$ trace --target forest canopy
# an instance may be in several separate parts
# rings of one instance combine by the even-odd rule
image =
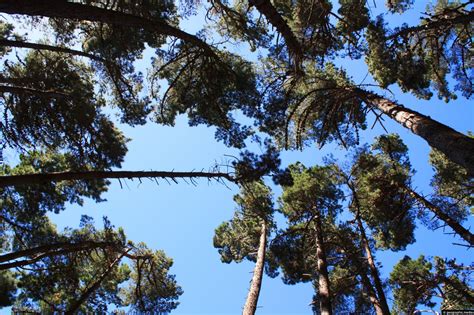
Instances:
[[[306,302],[306,311],[318,314],[411,314],[442,309],[474,309],[473,262],[467,259],[474,244],[471,228],[474,205],[474,137],[470,104],[474,89],[473,51],[474,5],[471,1],[428,1],[422,13],[414,1],[310,0],[213,0],[207,1],[117,0],[0,0],[0,115],[0,307],[10,307],[13,312],[82,314],[111,312],[168,313],[177,308],[184,291],[174,274],[173,259],[155,245],[180,238],[201,240],[193,226],[215,223],[226,216],[198,216],[193,225],[186,225],[186,218],[177,216],[162,220],[180,235],[154,239],[160,224],[133,234],[153,241],[153,247],[139,240],[130,241],[125,232],[151,221],[152,214],[140,219],[136,208],[148,207],[143,200],[135,200],[128,226],[115,227],[106,215],[100,228],[95,222],[89,207],[107,207],[107,199],[133,195],[123,187],[124,183],[152,179],[158,192],[167,183],[186,201],[190,190],[180,191],[182,184],[198,188],[207,179],[210,191],[225,188],[234,194],[234,212],[216,228],[212,241],[222,262],[250,264],[253,272],[245,302],[232,312],[259,313],[260,299],[268,278],[280,278],[285,285],[311,283],[312,298]],[[177,163],[170,172],[157,163],[145,166],[146,155],[137,159],[140,169],[126,169],[138,130],[167,126],[170,135],[147,132],[147,153],[154,154],[154,138],[173,137],[174,130],[183,130],[182,119],[194,130],[212,130],[214,137],[197,144],[197,152],[166,157]],[[182,165],[214,147],[226,148],[224,161],[184,170]],[[460,257],[450,255],[450,250],[434,255],[423,253],[424,241],[448,241],[450,247],[468,250]],[[187,268],[216,257],[190,247],[177,251]],[[211,204],[232,211],[231,199],[219,205],[217,193],[187,206],[198,213]],[[73,207],[81,207],[82,218],[63,227],[56,218],[69,216]],[[175,213],[174,204],[154,200],[153,204],[169,214]],[[434,108],[439,100],[446,102],[440,114],[432,115]],[[173,140],[169,142],[180,148],[189,144]],[[401,258],[398,262],[383,258],[391,254]],[[117,183],[123,191],[114,194]],[[194,270],[196,274],[214,271]]]

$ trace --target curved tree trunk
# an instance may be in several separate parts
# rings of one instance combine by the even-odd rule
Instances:
[[[410,109],[397,104],[390,100],[371,92],[360,89],[355,90],[362,98],[385,114],[428,142],[430,146],[437,149],[446,155],[449,159],[465,168],[470,175],[474,175],[474,139],[467,136],[445,125],[434,120],[429,117]]]
[[[224,178],[230,181],[236,181],[233,177],[227,173],[213,172],[185,172],[163,171],[75,171],[69,172],[44,173],[32,174],[17,175],[5,176],[0,176],[0,187],[25,185],[38,184],[71,180],[87,180],[110,179],[119,179],[148,178],[168,178],[174,181],[180,178],[187,178],[191,179],[196,178],[200,178],[215,179]]]
[[[11,14],[20,14],[24,15],[81,20],[135,27],[149,30],[161,34],[175,37],[201,48],[214,57],[215,54],[211,47],[199,38],[191,34],[185,32],[163,21],[157,20],[152,20],[129,14],[117,11],[109,10],[94,6],[71,2],[64,0],[2,0],[0,3],[0,12]]]
[[[293,56],[297,63],[302,57],[302,48],[300,43],[289,26],[280,14],[273,5],[270,0],[249,0],[249,6],[255,6],[259,13],[263,15],[276,30],[281,34],[284,39],[289,51]]]
[[[455,220],[448,215],[441,209],[419,194],[413,190],[407,188],[407,190],[411,196],[425,207],[431,211],[441,220],[447,225],[462,238],[471,246],[474,246],[474,235]]]
[[[359,216],[356,216],[357,223],[360,235],[361,235],[361,242],[363,247],[366,254],[367,261],[370,271],[372,277],[374,282],[375,288],[377,292],[378,300],[380,303],[381,314],[390,315],[390,311],[385,294],[380,276],[373,257],[365,232],[362,222]]]
[[[258,250],[257,255],[257,259],[254,270],[250,288],[248,294],[247,299],[243,311],[243,315],[251,315],[255,314],[258,302],[259,295],[261,287],[263,275],[265,259],[266,248],[267,238],[267,225],[265,221],[262,224]]]
[[[320,315],[332,315],[332,307],[329,276],[327,267],[327,263],[325,249],[323,237],[322,224],[320,214],[315,219],[316,224],[315,227],[315,236],[317,249],[316,250],[317,259],[318,283],[318,291],[320,302]]]

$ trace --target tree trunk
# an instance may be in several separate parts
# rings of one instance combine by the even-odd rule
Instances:
[[[42,44],[28,42],[18,41],[14,40],[0,39],[0,46],[10,47],[25,48],[39,50],[44,50],[56,52],[65,53],[78,56],[86,57],[97,61],[104,62],[105,60],[98,56],[81,51],[67,48]]]
[[[75,172],[67,172],[45,173],[4,176],[0,176],[0,187],[24,185],[41,184],[51,182],[56,182],[70,180],[87,180],[110,179],[114,179],[153,178],[168,178],[174,181],[178,178],[200,178],[215,179],[224,178],[230,181],[236,181],[233,177],[227,173],[214,172],[200,172],[148,171],[79,171]]]
[[[297,64],[302,57],[302,49],[301,45],[298,40],[289,26],[280,14],[273,5],[270,0],[249,0],[249,6],[255,6],[259,13],[263,15],[274,28],[281,34],[284,39],[290,53],[295,59]]]
[[[380,302],[372,286],[372,284],[366,273],[365,273],[362,268],[360,273],[361,279],[361,281],[369,297],[369,299],[374,307],[375,310],[377,315],[385,315],[388,313],[384,313],[384,310],[383,310]]]
[[[407,188],[407,190],[413,198],[431,211],[441,220],[445,223],[471,246],[474,246],[474,235],[455,220],[445,213],[444,211],[416,192],[414,190]]]
[[[265,257],[267,238],[267,223],[263,221],[262,225],[258,251],[257,254],[257,259],[254,270],[250,288],[248,294],[247,299],[243,311],[243,315],[251,315],[255,314],[258,302],[259,295],[261,287],[263,275],[265,261]]]
[[[99,22],[124,26],[136,27],[149,30],[156,33],[175,37],[194,45],[198,46],[211,55],[215,56],[214,52],[209,45],[197,37],[168,24],[164,21],[160,20],[152,20],[137,16],[117,11],[109,10],[93,6],[76,3],[65,0],[2,0],[0,3],[0,12],[11,14],[17,14],[55,18],[61,18]]]
[[[474,139],[467,136],[445,125],[434,120],[429,117],[415,111],[399,105],[394,102],[374,93],[360,89],[355,89],[361,98],[374,106],[388,116],[427,141],[430,146],[437,149],[446,155],[449,159],[465,168],[470,175],[474,175]]]
[[[322,224],[320,214],[315,219],[316,224],[315,226],[316,250],[317,259],[318,283],[318,291],[320,302],[320,311],[321,315],[332,315],[332,307],[330,287],[329,274],[328,275],[326,256],[324,242],[323,237]]]
[[[356,218],[360,235],[361,235],[361,242],[363,247],[366,254],[367,261],[370,271],[372,277],[374,281],[375,288],[377,292],[378,300],[380,302],[381,314],[390,315],[390,311],[383,288],[382,282],[379,276],[379,273],[374,260],[365,232],[362,222],[359,215],[357,215]]]

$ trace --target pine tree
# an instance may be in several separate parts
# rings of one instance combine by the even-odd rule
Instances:
[[[214,247],[218,248],[222,261],[226,263],[234,262],[241,262],[244,258],[255,262],[255,266],[251,283],[246,302],[243,309],[243,314],[247,315],[255,313],[257,307],[259,294],[261,289],[264,270],[266,263],[268,238],[274,225],[273,218],[273,203],[270,189],[261,182],[254,182],[244,184],[239,195],[234,196],[234,201],[238,204],[238,209],[231,220],[223,223],[216,229],[214,239]]]

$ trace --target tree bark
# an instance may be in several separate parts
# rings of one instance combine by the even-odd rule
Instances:
[[[66,0],[2,0],[0,3],[0,12],[11,14],[18,14],[34,16],[40,16],[52,18],[60,18],[98,22],[109,24],[115,24],[125,26],[136,27],[149,30],[164,35],[172,36],[199,47],[211,55],[215,56],[214,52],[210,46],[197,37],[168,24],[164,21],[156,20],[152,20],[137,16],[117,11],[109,10],[93,6],[70,2]]]
[[[360,274],[361,278],[361,281],[369,297],[369,299],[374,307],[375,311],[377,315],[386,315],[386,314],[382,308],[380,301],[378,298],[367,275],[361,270]]]
[[[267,238],[267,223],[263,221],[261,228],[261,233],[259,242],[259,246],[257,254],[257,258],[250,287],[246,301],[243,311],[243,315],[254,315],[256,311],[260,291],[262,283],[263,273],[264,269],[266,248]]]
[[[386,315],[390,315],[390,308],[389,308],[383,287],[375,261],[370,248],[360,216],[357,215],[356,218],[357,223],[360,235],[361,235],[361,242],[363,247],[366,254],[367,261],[371,275],[372,276],[380,305],[381,314]]]
[[[320,214],[315,219],[315,236],[317,249],[316,250],[317,259],[318,283],[318,291],[320,302],[320,311],[321,315],[332,315],[332,307],[329,276],[328,272],[324,241],[323,238],[322,224]]]
[[[104,62],[105,60],[98,56],[81,51],[67,48],[49,45],[35,43],[19,41],[14,40],[0,39],[0,46],[10,47],[25,48],[39,50],[44,50],[56,52],[65,53],[78,56],[86,57],[97,61]]]
[[[397,122],[414,133],[427,141],[430,146],[437,149],[446,155],[449,159],[465,168],[470,175],[474,175],[474,139],[467,136],[459,132],[420,113],[397,104],[390,100],[371,92],[360,89],[356,89],[356,93],[369,104],[372,105]]]
[[[290,53],[297,60],[301,60],[302,56],[302,48],[300,43],[289,26],[280,14],[273,5],[270,0],[249,0],[249,6],[255,6],[256,8],[283,37]]]
[[[46,98],[57,98],[64,99],[70,97],[68,94],[56,91],[48,91],[40,90],[32,88],[25,87],[15,86],[0,85],[0,93],[22,94],[35,95],[39,97]]]
[[[153,178],[169,178],[174,181],[178,178],[202,178],[215,179],[224,178],[230,181],[236,181],[233,177],[227,173],[214,172],[190,172],[158,171],[75,171],[69,172],[44,173],[32,174],[17,175],[5,176],[0,176],[0,187],[25,185],[38,184],[71,180],[87,180],[110,179],[114,179]]]
[[[431,211],[441,220],[447,225],[462,238],[471,246],[474,246],[474,235],[455,220],[448,215],[441,209],[419,194],[411,189],[407,188],[407,190],[411,196],[425,207]]]
[[[439,19],[433,20],[428,19],[427,23],[420,25],[411,27],[403,28],[399,31],[394,33],[387,38],[389,41],[398,37],[404,37],[415,33],[424,32],[432,30],[438,30],[441,32],[443,32],[455,25],[464,24],[468,24],[474,21],[474,11],[471,11],[465,14],[461,14],[453,18],[445,17]]]
[[[78,243],[61,243],[45,245],[10,253],[0,256],[0,271],[32,264],[46,257],[48,257],[97,248],[113,248],[117,246],[117,243],[107,242],[101,242],[86,241]],[[33,258],[7,262],[16,259],[23,257],[31,257]]]

